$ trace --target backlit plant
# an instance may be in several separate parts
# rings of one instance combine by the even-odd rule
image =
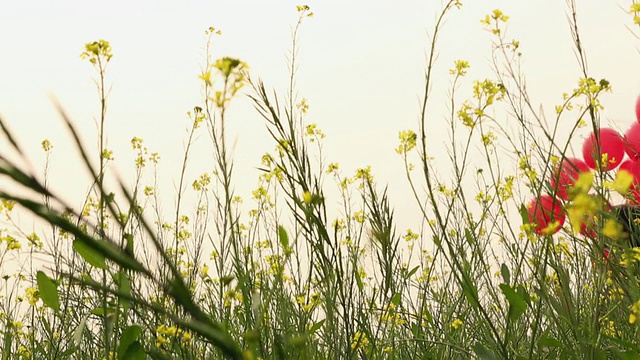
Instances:
[[[478,18],[492,39],[492,76],[478,80],[467,80],[474,63],[460,59],[451,65],[449,90],[434,82],[439,33],[463,3],[450,0],[436,18],[428,46],[425,82],[417,128],[399,131],[398,154],[418,210],[414,228],[398,229],[392,193],[376,179],[374,166],[363,166],[350,173],[323,152],[324,133],[318,124],[307,122],[313,101],[297,95],[298,29],[314,14],[308,6],[298,6],[289,63],[288,88],[274,91],[241,60],[233,57],[212,58],[212,43],[222,32],[212,27],[206,30],[206,60],[199,75],[203,98],[186,112],[187,132],[174,194],[165,190],[158,181],[161,154],[149,148],[139,134],[131,134],[134,181],[119,180],[111,170],[117,155],[107,145],[108,65],[117,60],[108,41],[88,42],[80,56],[95,69],[100,112],[97,149],[86,147],[60,104],[56,104],[92,180],[79,211],[48,185],[50,160],[57,155],[48,139],[41,142],[46,162],[41,176],[24,167],[26,156],[6,121],[1,121],[2,130],[18,160],[0,153],[0,174],[20,191],[0,189],[0,212],[5,221],[0,232],[0,263],[3,268],[0,303],[3,359],[219,359],[325,359],[570,358],[637,358],[640,351],[638,344],[640,240],[635,241],[635,208],[640,198],[640,97],[634,106],[637,119],[625,134],[600,125],[605,103],[601,95],[612,90],[608,81],[591,78],[579,36],[576,5],[568,1],[569,19],[581,77],[550,109],[556,120],[549,123],[532,107],[520,66],[524,54],[519,40],[511,39],[504,25],[513,20],[499,9]],[[245,94],[264,119],[273,147],[258,160],[257,186],[246,198],[237,193],[228,123],[236,121],[228,110]],[[429,137],[437,117],[430,108],[434,91],[450,93],[448,159],[434,157],[438,142]],[[211,161],[192,176],[194,148],[204,133]],[[44,221],[45,231],[26,231],[15,214],[26,211]],[[593,132],[583,143],[582,158],[570,155],[577,130],[589,126]],[[637,24],[640,10],[635,2],[629,7],[630,20]],[[560,121],[571,123],[568,139],[561,136]],[[449,178],[440,173],[443,163],[452,168]],[[162,211],[168,202],[175,204],[168,216]],[[460,89],[468,89],[469,98],[461,98]],[[5,264],[18,264],[14,273]]]

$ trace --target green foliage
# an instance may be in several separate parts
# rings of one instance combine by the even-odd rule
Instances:
[[[38,270],[37,275],[37,279],[38,289],[40,293],[40,297],[45,305],[50,308],[56,311],[60,311],[59,295],[57,286],[54,281],[49,278],[44,272]]]
[[[101,113],[98,148],[87,150],[63,109],[56,104],[91,176],[90,193],[78,213],[35,174],[19,165],[27,163],[24,151],[1,119],[0,127],[19,160],[0,156],[0,176],[31,193],[0,190],[0,213],[12,222],[15,205],[43,220],[50,228],[40,236],[15,226],[28,242],[28,256],[10,291],[10,275],[5,275],[7,299],[0,309],[3,359],[69,358],[88,359],[337,359],[451,359],[637,358],[640,353],[638,323],[640,319],[639,249],[613,240],[617,227],[604,225],[595,238],[580,237],[569,224],[556,236],[535,234],[521,191],[538,195],[549,190],[548,176],[557,162],[568,154],[568,143],[559,143],[557,124],[552,128],[525,104],[531,104],[518,68],[519,41],[505,39],[508,16],[497,9],[480,21],[494,38],[494,78],[465,83],[470,63],[458,59],[451,70],[450,159],[452,179],[441,180],[438,160],[428,156],[427,104],[432,93],[437,36],[446,18],[463,3],[447,1],[436,20],[428,58],[422,110],[417,129],[400,131],[397,152],[404,162],[408,186],[417,203],[420,232],[398,230],[390,193],[377,183],[370,165],[346,176],[335,162],[325,167],[321,129],[306,122],[309,103],[296,97],[295,80],[298,29],[313,14],[308,6],[297,6],[298,20],[293,32],[289,86],[283,97],[249,74],[248,64],[230,56],[206,62],[201,75],[204,99],[189,112],[187,139],[175,194],[166,194],[154,181],[160,156],[148,150],[141,138],[133,137],[135,179],[132,183],[120,181],[115,192],[104,184],[114,153],[106,148],[106,65],[114,58],[108,41],[87,42],[81,56],[97,70]],[[274,150],[264,155],[250,211],[234,191],[234,163],[226,137],[227,109],[245,90],[268,127]],[[595,81],[580,61],[584,76],[554,109],[558,122],[576,108],[575,128],[600,122],[601,94],[612,90],[607,80]],[[189,179],[193,146],[203,131],[208,131],[212,163],[201,176]],[[575,220],[586,214],[612,217],[593,210],[586,190],[577,185],[570,193],[585,202],[565,207]],[[20,251],[20,239],[2,229],[0,236],[0,264],[4,265],[7,253]],[[605,176],[589,180],[605,198],[621,184]],[[512,170],[501,160],[500,145],[519,157]],[[516,131],[512,134],[492,114],[507,111]],[[175,211],[168,219],[162,215],[161,200],[175,199]],[[460,101],[456,89],[466,85],[472,99]],[[471,162],[472,143],[485,160],[478,164]],[[54,145],[41,142],[48,161]],[[469,179],[480,186],[478,194],[470,194]],[[208,47],[219,30],[208,28]],[[576,32],[576,54],[583,59]],[[630,11],[635,21],[639,12],[635,4]],[[608,259],[603,259],[604,248],[611,250]],[[577,29],[575,16],[568,21]]]
[[[76,252],[89,264],[97,268],[102,269],[108,269],[105,257],[102,253],[92,248],[81,240],[74,240],[73,243],[73,247]]]

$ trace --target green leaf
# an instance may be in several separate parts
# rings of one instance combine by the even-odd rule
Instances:
[[[607,355],[605,351],[600,350],[596,348],[597,349],[593,349],[594,351],[594,353],[592,359],[599,360],[607,360]]]
[[[73,346],[60,353],[60,357],[65,358],[69,357],[71,355],[77,351],[79,349],[75,346]]]
[[[287,340],[287,344],[296,348],[301,349],[305,346],[308,339],[308,335],[307,334],[304,334],[293,337],[292,337]]]
[[[155,349],[151,348],[147,349],[147,354],[152,358],[150,359],[159,360],[174,360],[174,359],[165,354],[163,351],[159,351]]]
[[[527,308],[527,304],[522,298],[513,288],[508,285],[504,284],[500,284],[499,286],[508,301],[510,306],[509,311],[509,316],[512,321],[516,320],[525,312]]]
[[[561,347],[562,343],[556,339],[545,335],[544,335],[539,338],[537,342],[538,346],[543,347]]]
[[[13,335],[13,331],[4,331],[4,342],[2,359],[9,359],[11,355],[12,351]]]
[[[93,248],[85,242],[81,240],[77,239],[73,241],[73,247],[76,252],[88,263],[93,266],[97,268],[104,269],[108,269],[104,255]]]
[[[56,311],[60,311],[59,295],[57,287],[53,281],[42,271],[37,271],[37,277],[38,291],[43,302],[46,306]]]
[[[117,358],[120,360],[146,360],[146,354],[142,345],[137,341],[132,342],[123,355],[124,356]]]
[[[497,358],[495,354],[491,352],[483,346],[480,342],[476,342],[472,347],[479,359],[484,360],[497,360]]]
[[[119,293],[123,295],[131,296],[131,284],[129,278],[125,272],[120,271],[118,277]],[[122,306],[125,312],[130,308],[130,301],[126,298],[121,296],[119,299]]]
[[[130,357],[124,355],[129,355],[129,351],[132,346],[136,343],[142,333],[143,329],[138,325],[131,325],[124,330],[121,336],[120,341],[117,352],[118,356],[118,360],[131,359]]]
[[[89,274],[85,273],[83,273],[81,277],[83,281],[84,281],[90,286],[100,286],[101,284],[94,280]]]
[[[146,268],[132,256],[127,256],[120,247],[110,241],[98,240],[87,234],[85,230],[74,224],[57,212],[38,202],[18,197],[0,190],[0,197],[8,200],[15,201],[47,222],[64,230],[75,236],[77,240],[82,240],[92,248],[98,251],[107,258],[126,268],[152,276],[149,270]],[[0,173],[2,173],[2,166],[0,166]]]
[[[531,298],[529,294],[523,285],[519,284],[516,288],[517,293],[519,294],[521,298],[525,301],[527,305],[531,305]]]
[[[26,187],[45,195],[51,195],[48,190],[42,187],[36,179],[14,167],[12,164],[6,163],[4,160],[3,163],[0,167],[0,174],[4,174],[7,175],[17,182],[21,184]],[[14,200],[9,197],[8,196],[7,199]]]
[[[617,352],[616,350],[618,359],[625,360],[629,360],[638,359],[638,355],[639,355],[637,352],[630,350],[627,351],[622,351],[624,352],[618,351]]]
[[[400,304],[402,297],[401,293],[397,293],[392,297],[391,302],[392,304],[396,305],[396,306]]]
[[[325,321],[325,319],[324,319],[315,323],[309,328],[308,333],[309,335],[313,335],[316,331],[322,327]]]
[[[279,240],[284,250],[287,250],[289,247],[289,239],[286,230],[280,225],[279,224],[278,229]]]
[[[407,275],[406,278],[408,279],[416,273],[419,268],[419,266],[414,267]]]
[[[101,307],[97,307],[92,310],[91,309],[91,314],[98,316],[103,317],[105,316],[105,308]],[[115,309],[114,309],[110,307],[106,309],[106,316],[107,316],[111,315],[115,313]]]
[[[168,288],[167,289],[169,294],[176,302],[179,305],[186,311],[191,314],[194,318],[202,320],[206,319],[211,320],[202,311],[194,301],[191,293],[184,282],[183,278],[178,276],[173,278],[168,284]]]
[[[437,247],[440,248],[442,247],[442,243],[440,238],[438,236],[434,235],[432,239],[432,240]]]
[[[362,293],[363,288],[363,284],[360,273],[359,271],[354,271],[355,278],[359,291],[361,291]]]
[[[468,229],[470,228],[466,228],[465,231],[465,237],[467,241],[469,244],[473,244],[475,243],[475,239],[470,230]]]
[[[220,282],[225,286],[229,285],[235,278],[235,276],[233,275],[225,275],[220,278]]]
[[[634,354],[640,354],[640,346],[639,346],[634,342],[622,339],[617,336],[610,336],[612,335],[603,334],[603,338],[607,339],[613,343],[619,345],[618,348],[622,348],[631,349],[627,352],[629,353]],[[634,357],[634,359],[638,358],[639,357]]]
[[[521,204],[519,211],[523,224],[529,224],[530,222],[529,218],[529,214],[527,210],[527,208],[525,204]]]
[[[134,240],[132,234],[126,232],[123,236],[126,243],[125,252],[128,255],[132,257],[134,256]]]
[[[260,333],[258,330],[254,329],[250,329],[245,332],[243,339],[249,343],[257,343],[260,339]]]
[[[504,283],[508,285],[510,282],[510,272],[506,264],[503,263],[501,266],[501,273]]]
[[[462,276],[463,278],[461,284],[464,294],[467,299],[472,307],[477,308],[479,307],[478,297],[478,293],[477,289],[466,271],[462,271]]]

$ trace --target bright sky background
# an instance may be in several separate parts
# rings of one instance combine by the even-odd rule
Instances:
[[[84,133],[87,144],[94,144],[99,106],[92,66],[78,58],[85,43],[100,39],[110,40],[115,55],[108,69],[108,83],[112,85],[107,123],[108,147],[114,150],[118,170],[126,175],[132,170],[130,141],[133,136],[142,137],[151,151],[158,151],[162,157],[161,172],[166,191],[172,191],[181,160],[187,122],[186,112],[201,103],[198,75],[204,61],[205,29],[212,25],[224,33],[215,40],[212,57],[232,56],[246,61],[254,75],[284,96],[287,83],[287,54],[291,46],[291,30],[297,19],[294,1],[148,0],[144,1],[28,0],[0,2],[0,113],[29,151],[37,168],[42,162],[41,141],[46,138],[53,142],[52,184],[58,191],[81,199],[88,184],[76,174],[77,154],[69,144],[70,139],[48,96],[56,96]],[[300,96],[307,98],[311,107],[307,121],[318,125],[326,134],[325,148],[326,162],[339,162],[348,176],[357,168],[370,165],[381,187],[389,182],[393,204],[401,216],[410,216],[411,202],[402,174],[402,161],[395,153],[398,131],[417,128],[427,46],[433,23],[443,4],[440,0],[350,1],[307,1],[315,15],[304,23],[300,32],[298,87]],[[518,1],[467,1],[448,17],[441,36],[429,122],[430,151],[441,157],[447,137],[446,100],[452,83],[448,70],[457,58],[471,62],[467,82],[462,84],[460,101],[470,94],[471,80],[492,77],[489,67],[491,52],[491,37],[478,21],[497,7],[510,16],[507,37],[520,40],[529,90],[534,104],[540,104],[550,116],[563,95],[576,87],[579,71],[571,43],[565,2],[556,0]],[[593,77],[609,79],[614,92],[604,96],[603,122],[624,130],[632,123],[635,98],[640,92],[639,41],[637,26],[631,32],[632,18],[625,11],[632,1],[577,0],[581,34]],[[237,137],[235,179],[239,194],[248,199],[256,182],[261,154],[274,148],[262,118],[253,110],[251,102],[245,98],[233,103],[229,115],[231,140]],[[194,156],[190,181],[209,168]],[[579,134],[575,147],[577,151],[588,130]],[[208,138],[204,133],[199,141],[206,145]]]

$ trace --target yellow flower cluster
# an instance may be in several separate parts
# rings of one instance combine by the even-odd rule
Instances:
[[[632,324],[636,324],[638,320],[640,317],[640,300],[631,305],[630,309],[631,311],[629,317],[629,323]]]
[[[358,331],[353,335],[351,344],[351,348],[355,350],[356,349],[360,349],[368,347],[370,343],[368,337],[365,333]]]
[[[6,242],[7,250],[20,250],[21,248],[21,244],[17,239],[10,235],[6,235],[2,237],[1,236],[0,241]]]
[[[156,338],[156,345],[159,347],[165,344],[169,343],[170,339],[181,337],[182,343],[185,343],[192,339],[192,334],[187,331],[177,328],[174,326],[168,327],[165,325],[159,325],[156,330],[157,333]]]
[[[395,150],[397,154],[405,154],[415,148],[416,144],[417,136],[415,132],[411,130],[404,130],[399,133],[400,145]]]
[[[308,299],[303,295],[296,297],[296,302],[301,306],[304,311],[310,311],[314,309],[319,305],[321,304],[321,297],[319,293],[313,293]]]
[[[623,266],[628,267],[638,262],[640,262],[640,248],[636,247],[630,249],[629,253],[622,254],[622,259],[619,263]]]

